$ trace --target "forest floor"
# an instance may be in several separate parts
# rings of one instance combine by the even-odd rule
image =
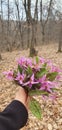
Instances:
[[[61,92],[60,90],[58,98],[53,104],[53,102],[49,100],[43,101],[41,97],[41,96],[36,97],[36,99],[40,102],[43,114],[43,116],[41,120],[37,120],[31,113],[29,110],[29,117],[27,125],[23,128],[21,129],[24,130],[62,130],[62,81],[60,81],[60,88]],[[0,62],[0,111],[2,111],[10,102],[11,101],[14,99],[16,91],[18,90],[18,86],[17,86],[11,82],[6,79],[3,75],[2,72],[12,69],[17,66],[16,61],[16,59],[22,56],[24,56],[28,57],[29,55],[29,49],[27,50],[8,52],[2,53],[2,60]],[[62,53],[56,53],[57,49],[57,45],[49,44],[51,45],[44,45],[41,47],[37,47],[38,53],[38,55],[43,57],[47,59],[51,59],[53,63],[60,67],[62,70]]]

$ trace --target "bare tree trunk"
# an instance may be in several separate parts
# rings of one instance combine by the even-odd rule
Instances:
[[[58,50],[58,52],[62,52],[61,48],[62,46],[62,41],[59,41]]]
[[[3,44],[3,8],[2,7],[3,1],[1,0],[1,14],[0,19],[1,23],[0,21],[2,29],[1,35],[2,33],[1,38],[1,44]],[[2,60],[1,51],[0,52],[0,60]]]
[[[31,0],[27,0],[27,3],[26,0],[24,0],[24,4],[23,4],[25,9],[26,15],[26,19],[28,24],[32,26],[32,34],[30,48],[30,56],[34,56],[36,51],[34,47],[35,41],[35,36],[34,32],[35,34],[34,29],[34,23],[35,19],[34,21],[31,15]],[[29,43],[29,37],[28,39],[28,45]],[[28,28],[28,32],[29,34],[29,30]],[[29,35],[28,34],[28,36],[29,36]]]
[[[3,5],[3,0],[1,0],[1,20],[0,18],[1,22],[2,33],[1,31],[2,37],[1,36],[2,40],[1,39],[2,42],[2,46],[3,44],[3,35],[4,31],[3,24],[3,8],[2,3]]]
[[[34,29],[35,41],[35,45],[37,45],[37,30],[38,18],[38,0],[36,0],[35,7],[34,18],[35,22],[34,26],[35,28]]]
[[[33,21],[32,26],[32,36],[30,49],[30,56],[32,56],[32,57],[37,55],[38,53],[35,49],[36,40],[35,33],[35,27],[34,23],[35,25],[35,21]]]
[[[34,18],[37,22],[38,20],[38,0],[36,0],[35,7]]]
[[[61,47],[62,49],[62,19],[60,22],[60,28],[59,39],[58,48],[58,52],[62,52]]]
[[[50,0],[48,10],[48,14],[46,19],[44,23],[43,15],[42,17],[43,13],[43,9],[42,11],[43,5],[42,0],[40,2],[40,19],[42,30],[42,42],[44,45],[45,39],[45,28],[48,21],[49,15],[50,17],[50,12],[53,0]]]
[[[28,23],[27,35],[28,33],[27,37],[27,48],[31,47],[30,46],[30,24]]]
[[[45,42],[45,26],[42,26],[42,44],[46,43]]]
[[[17,8],[18,18],[18,28],[20,32],[21,40],[21,44],[23,49],[24,44],[23,46],[23,29],[21,24],[20,15],[19,6],[19,2],[15,0],[15,4]]]
[[[59,40],[58,48],[58,52],[62,52],[62,21],[61,19],[60,27]]]
[[[32,35],[31,44],[31,48],[33,48],[35,43],[35,35],[34,28],[35,30],[34,25],[34,20],[32,23]]]
[[[10,38],[10,27],[9,29],[10,25],[10,5],[9,0],[7,2],[7,9],[8,15],[7,28],[7,51],[12,51],[12,47],[10,43],[9,36]]]
[[[0,52],[0,60],[2,60],[2,57]]]
[[[45,25],[44,21],[42,17],[43,13],[43,9],[42,11],[43,5],[42,0],[40,2],[40,18],[41,26],[42,38],[42,44],[44,44],[45,38],[44,34],[46,33],[44,32],[45,30]]]

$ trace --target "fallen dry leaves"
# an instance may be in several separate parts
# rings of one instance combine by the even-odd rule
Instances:
[[[26,125],[22,130],[61,130],[62,128],[62,86],[61,84],[60,87],[61,92],[59,92],[59,96],[56,102],[54,103],[50,101],[49,100],[45,102],[45,101],[42,100],[41,96],[37,97],[36,97],[39,101],[41,104],[41,106],[43,114],[43,118],[40,120],[38,120],[34,117],[33,116],[30,112],[29,110],[29,117],[28,121]],[[29,48],[28,50],[18,51],[14,51],[10,53],[11,52],[2,53],[2,57],[3,59],[4,60],[0,61],[0,111],[2,111],[7,105],[8,104],[13,100],[16,92],[18,88],[18,87],[11,82],[6,79],[5,78],[2,73],[2,72],[7,70],[12,69],[17,66],[16,64],[16,60],[17,58],[23,56],[27,56],[25,57],[29,56]],[[55,44],[51,44],[49,45],[45,45],[47,46],[43,45],[42,47],[37,47],[38,53],[38,55],[43,57],[47,59],[51,59],[53,62],[54,63],[62,69],[62,53],[56,53],[57,49],[57,45]],[[60,85],[62,82],[62,81],[60,81]]]

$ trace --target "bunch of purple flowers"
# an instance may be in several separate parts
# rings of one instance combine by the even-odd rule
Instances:
[[[16,82],[14,83],[16,83],[23,87],[28,93],[28,94],[32,96],[33,95],[41,95],[55,98],[56,97],[55,92],[56,89],[57,91],[58,83],[58,82],[60,78],[60,72],[62,72],[62,70],[59,69],[59,68],[52,64],[53,63],[49,60],[45,60],[44,58],[40,57],[36,57],[36,60],[34,61],[31,60],[33,59],[22,57],[21,58],[17,60],[18,65],[16,69],[16,70],[5,72],[4,73],[9,80],[12,80]],[[39,115],[37,112],[37,117],[39,118],[40,113]],[[32,105],[33,107],[33,103],[32,101]],[[37,103],[37,102],[35,103],[36,105]],[[35,102],[35,100],[33,101]]]

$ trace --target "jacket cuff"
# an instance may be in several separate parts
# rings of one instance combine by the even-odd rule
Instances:
[[[12,113],[12,117],[14,117],[14,122],[16,126],[16,128],[20,128],[19,129],[26,125],[28,117],[28,112],[25,106],[24,105],[24,104],[17,100],[12,101],[8,106],[7,106],[3,112],[5,113],[6,112],[10,113],[8,112]]]

